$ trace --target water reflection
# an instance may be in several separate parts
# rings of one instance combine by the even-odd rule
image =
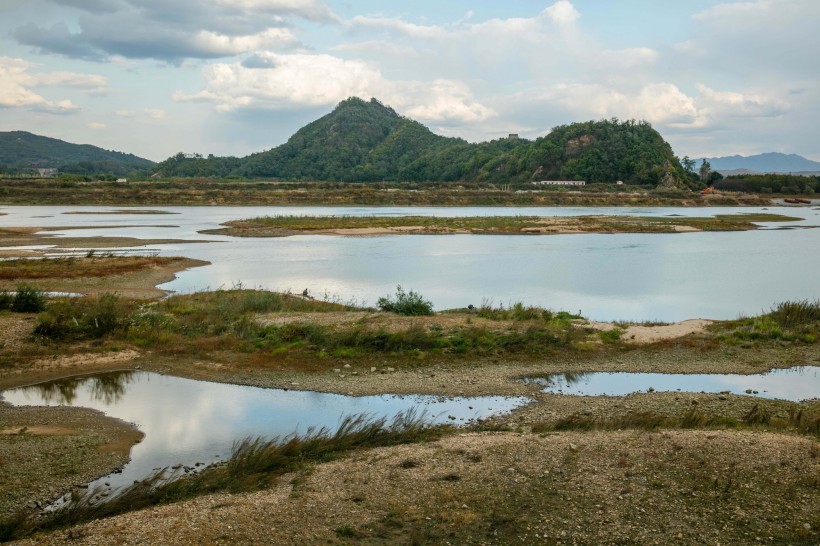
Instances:
[[[127,485],[152,473],[154,469],[180,464],[193,467],[198,463],[207,464],[228,457],[234,442],[249,437],[272,437],[306,433],[310,428],[335,430],[344,417],[363,414],[390,420],[400,413],[412,410],[423,412],[431,423],[463,423],[511,410],[529,402],[527,398],[484,397],[456,398],[387,395],[356,397],[306,391],[288,391],[197,381],[144,372],[119,372],[70,378],[3,392],[5,400],[14,405],[67,405],[93,408],[136,425],[145,435],[143,441],[132,449],[130,462],[120,474],[111,475],[97,481],[111,483],[112,487]]]
[[[603,395],[610,396],[620,396],[636,392],[657,391],[679,391],[720,393],[724,392],[795,401],[820,398],[820,366],[798,366],[787,369],[776,369],[766,373],[753,375],[729,374],[677,374],[606,372],[554,374],[539,378],[527,378],[526,382],[542,385],[545,392],[563,394],[593,396]]]
[[[45,405],[74,405],[78,395],[78,389],[82,387],[88,389],[88,395],[92,401],[108,406],[117,403],[125,393],[127,385],[132,381],[134,372],[126,371],[112,372],[105,375],[85,376],[78,376],[41,383],[25,388],[26,391],[35,391]]]

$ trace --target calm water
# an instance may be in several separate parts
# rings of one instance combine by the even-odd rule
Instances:
[[[651,388],[658,392],[675,391],[745,394],[766,398],[774,398],[795,401],[820,398],[820,366],[799,366],[788,369],[776,369],[763,374],[751,375],[727,374],[680,374],[601,372],[578,374],[556,374],[543,378],[530,378],[527,382],[543,385],[545,392],[576,395],[596,396],[600,395],[619,396],[637,392],[645,392]]]
[[[305,391],[269,389],[192,380],[146,372],[119,372],[75,377],[6,391],[1,394],[12,405],[73,406],[92,408],[136,425],[145,435],[144,440],[132,448],[130,461],[121,473],[102,478],[94,484],[109,482],[112,487],[129,484],[152,473],[155,468],[181,464],[193,467],[198,461],[206,464],[228,457],[234,442],[249,437],[271,437],[305,433],[310,427],[335,430],[343,417],[362,414],[391,419],[398,414],[413,409],[425,416],[429,422],[464,424],[468,421],[506,412],[529,402],[527,398],[487,397],[457,398],[411,395],[387,395],[356,397]]]
[[[275,214],[400,216],[411,214],[449,216],[496,215],[538,215],[567,216],[597,214],[660,216],[706,216],[720,214],[767,212],[804,217],[803,221],[782,225],[793,226],[820,225],[820,211],[809,208],[556,208],[244,207],[156,207],[173,215],[67,215],[71,211],[109,212],[117,207],[3,207],[0,226],[82,226],[86,229],[56,232],[58,236],[123,236],[218,241],[210,244],[188,243],[134,248],[136,252],[186,256],[210,261],[212,265],[183,272],[162,288],[185,293],[205,289],[228,288],[241,281],[245,286],[299,292],[306,288],[314,295],[373,305],[378,297],[393,293],[397,284],[421,293],[439,309],[480,305],[484,300],[506,305],[518,302],[577,312],[596,320],[653,320],[674,321],[692,318],[724,319],[756,314],[783,300],[819,298],[820,229],[776,229],[780,224],[754,232],[663,234],[593,234],[548,236],[455,235],[445,236],[410,235],[386,237],[350,238],[327,236],[245,239],[198,234],[228,220]],[[119,229],[102,228],[109,225],[130,226]]]

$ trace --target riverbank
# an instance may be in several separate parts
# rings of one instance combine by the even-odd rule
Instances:
[[[97,295],[116,292],[122,298],[153,299],[166,295],[168,291],[157,289],[157,285],[173,280],[178,272],[209,264],[205,261],[178,257],[158,257],[99,255],[89,252],[84,256],[53,258],[45,260],[33,259],[28,254],[18,255],[6,255],[0,263],[0,290],[14,291],[21,283],[45,292]]]
[[[529,183],[515,188],[503,188],[494,184],[472,183],[391,183],[387,182],[355,183],[246,181],[205,179],[181,179],[129,182],[73,182],[44,179],[22,180],[8,179],[1,182],[0,203],[12,205],[94,205],[117,206],[220,205],[273,206],[279,205],[342,206],[358,205],[371,206],[662,206],[692,207],[703,206],[768,206],[784,196],[749,194],[739,192],[706,194],[686,191],[609,186],[587,187],[582,190],[559,188],[533,190]]]
[[[726,544],[745,544],[759,536],[763,542],[812,542],[820,526],[816,511],[820,457],[815,430],[820,414],[820,401],[792,402],[721,393],[645,392],[619,397],[549,395],[521,378],[554,373],[604,371],[686,373],[759,373],[775,368],[820,364],[820,349],[813,334],[815,305],[808,302],[782,306],[759,318],[674,324],[598,324],[567,314],[521,305],[450,311],[429,316],[411,317],[256,290],[230,290],[171,297],[157,302],[114,301],[114,329],[101,334],[94,320],[105,299],[54,300],[61,305],[42,315],[0,312],[0,389],[83,373],[120,369],[143,370],[190,378],[284,389],[330,392],[348,395],[427,393],[441,396],[526,395],[534,402],[512,413],[492,418],[471,431],[452,430],[435,442],[355,450],[328,464],[305,463],[259,492],[221,493],[126,514],[34,537],[26,543],[49,544],[71,540],[79,544],[147,542],[172,544],[185,541],[267,543],[278,537],[313,541],[464,542],[528,543],[539,540],[587,544],[610,542],[696,544],[709,537]],[[75,418],[57,408],[0,407],[0,458],[12,479],[0,482],[0,493],[15,503],[45,503],[79,481],[105,474],[123,463],[122,452],[114,458],[98,448],[134,433],[98,414],[80,410]],[[144,269],[136,257],[110,262],[79,259],[76,271]],[[51,337],[33,333],[48,316]],[[72,270],[41,263],[32,272]],[[76,279],[51,275],[58,284]]]

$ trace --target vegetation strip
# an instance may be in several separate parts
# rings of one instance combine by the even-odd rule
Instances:
[[[272,216],[226,222],[225,228],[205,231],[208,233],[250,237],[271,236],[284,236],[307,233],[351,235],[400,234],[447,234],[458,233],[524,235],[536,235],[570,233],[672,233],[682,231],[738,231],[759,229],[759,222],[791,222],[803,220],[802,218],[773,214],[757,213],[752,214],[718,215],[714,217],[659,217],[603,216],[551,217],[527,216],[454,217],[408,216],[401,217],[309,216]]]

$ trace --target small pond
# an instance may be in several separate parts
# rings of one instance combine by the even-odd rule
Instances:
[[[363,414],[390,419],[400,413],[414,410],[432,423],[451,423],[460,424],[510,411],[529,402],[525,397],[491,397],[455,398],[414,395],[386,395],[357,397],[306,391],[272,389],[199,381],[147,372],[116,372],[73,377],[5,391],[2,398],[13,405],[74,406],[97,409],[108,415],[135,424],[145,435],[143,441],[132,448],[130,461],[121,472],[96,480],[91,487],[108,482],[112,488],[130,484],[153,473],[155,469],[180,464],[193,467],[198,463],[210,464],[229,457],[234,442],[250,437],[275,437],[306,433],[310,427],[335,430],[344,417]]]
[[[605,372],[555,374],[539,378],[527,378],[525,382],[544,385],[544,392],[563,394],[590,396],[621,396],[638,392],[656,391],[660,392],[681,391],[693,392],[728,393],[794,401],[820,398],[820,366],[797,366],[787,369],[775,369],[766,373],[753,375],[731,374],[680,374]]]

